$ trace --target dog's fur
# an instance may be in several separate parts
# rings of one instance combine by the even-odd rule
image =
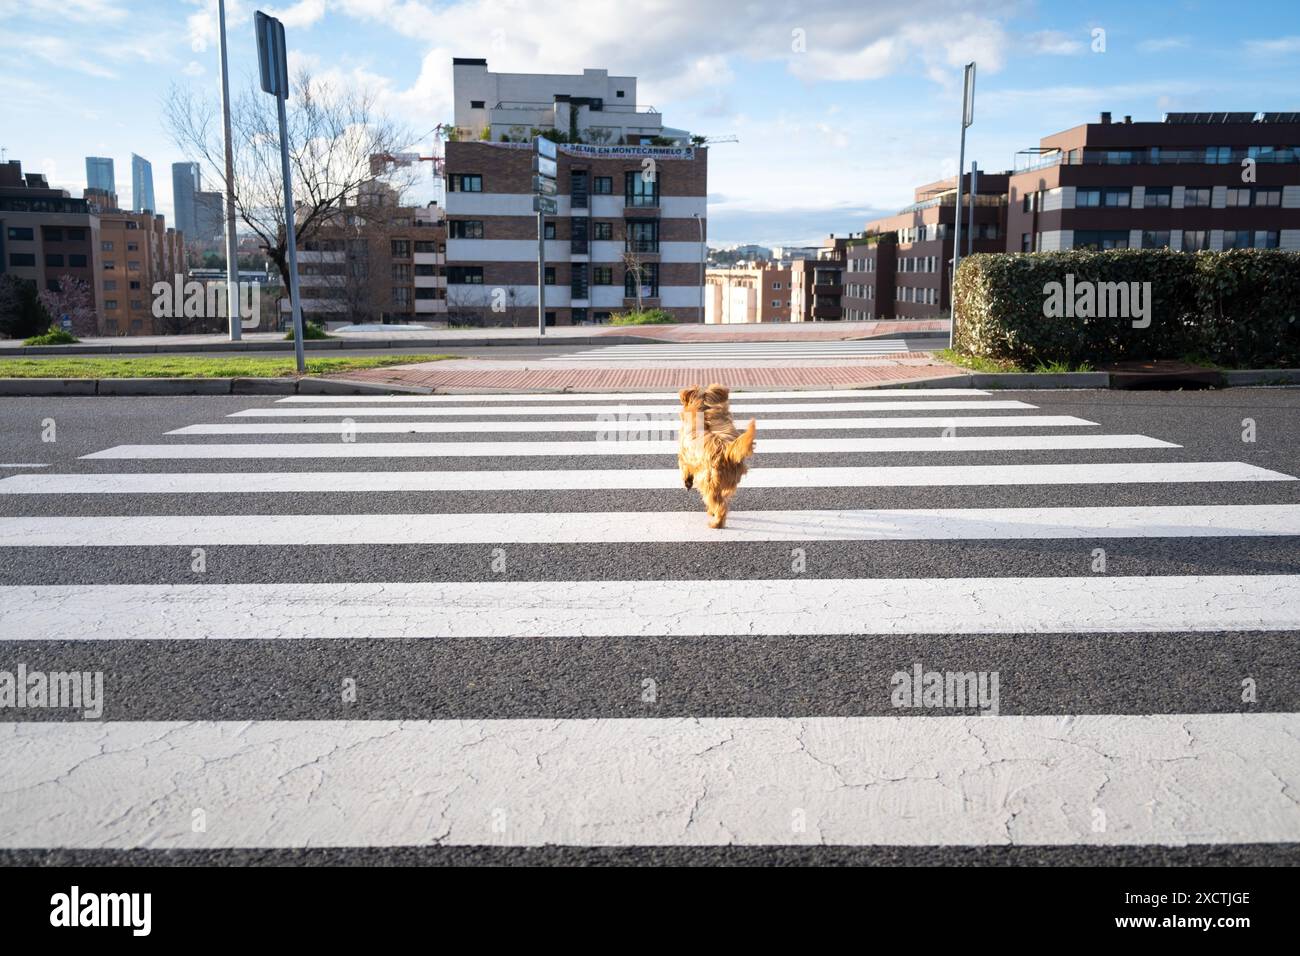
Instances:
[[[752,418],[743,433],[738,431],[732,419],[729,406],[729,388],[718,383],[702,389],[697,386],[681,390],[679,396],[682,406],[678,460],[684,487],[698,489],[710,516],[709,527],[724,528],[727,519],[728,501],[735,492],[741,478],[747,470],[746,460],[753,455],[756,423]]]

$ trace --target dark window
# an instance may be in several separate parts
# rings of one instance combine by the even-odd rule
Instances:
[[[44,226],[42,230],[43,237],[46,242],[63,242],[63,227],[58,227]]]
[[[485,109],[485,101],[481,100],[471,100],[470,105],[471,109]]]
[[[483,220],[452,220],[449,224],[449,237],[459,239],[482,239],[484,230]]]
[[[393,293],[392,299],[395,306],[409,308],[412,300],[412,289],[405,287],[394,287],[392,291]]]
[[[1252,190],[1248,187],[1240,188],[1228,188],[1226,191],[1226,207],[1248,207],[1252,205]]]
[[[1022,252],[1028,253],[1033,251],[1033,233],[1023,233],[1021,245],[1022,247]]]
[[[1103,190],[1102,201],[1102,205],[1108,207],[1129,207],[1131,203],[1131,189],[1126,187],[1124,188],[1108,188]]]
[[[640,170],[625,172],[625,205],[632,207],[657,207],[659,203],[659,182],[660,178],[657,173],[649,178]]]
[[[117,287],[117,280],[104,280],[103,285],[104,291],[116,291]]]
[[[436,276],[436,267],[431,264],[416,263],[414,267],[414,275],[419,276]]]
[[[420,300],[431,300],[437,298],[436,293],[438,290],[434,288],[426,288],[422,287],[415,289],[415,299]]]
[[[1208,230],[1184,230],[1182,236],[1182,251],[1187,252],[1205,250],[1209,250],[1209,243],[1210,235]]]
[[[396,258],[409,258],[411,253],[410,250],[410,240],[397,239],[395,240],[390,240],[391,255]]]
[[[1142,248],[1147,249],[1169,248],[1170,244],[1170,231],[1165,231],[1143,231],[1142,236]]]
[[[65,231],[65,237],[67,241],[84,241],[86,237],[84,228],[67,228]]]
[[[612,195],[612,177],[606,176],[595,176],[593,182],[593,193],[599,195]]]
[[[1128,248],[1129,242],[1129,232],[1120,230],[1075,230],[1074,235],[1074,248],[1082,250],[1104,250],[1122,248]]]
[[[129,289],[133,290],[137,290],[141,289],[141,282],[137,280],[129,281]]]
[[[659,224],[657,220],[629,220],[627,226],[628,230],[626,244],[626,250],[633,252],[659,252],[658,235],[658,228]]]
[[[639,276],[641,287],[641,296],[646,297],[657,297],[659,292],[658,287],[659,263],[641,263],[639,269],[628,269],[624,276],[624,293],[626,298],[635,298],[637,294],[637,281]]]
[[[453,174],[450,179],[450,183],[451,191],[466,192],[482,192],[482,178],[481,174]]]
[[[588,286],[588,268],[587,263],[572,263],[571,268],[571,276],[570,285],[571,297],[577,299],[586,299],[589,293]]]
[[[105,299],[105,308],[110,309],[118,309],[118,301],[115,299]]]
[[[7,229],[7,236],[9,240],[18,241],[34,241],[34,229],[26,227],[11,227]]]
[[[1251,248],[1252,233],[1247,230],[1225,230],[1224,235],[1223,250]]]
[[[544,285],[556,285],[556,274],[554,266],[546,266],[544,269]]]
[[[74,268],[87,268],[87,256],[80,254],[73,254],[68,256],[68,266]]]
[[[1146,187],[1144,195],[1144,208],[1166,208],[1171,206],[1172,202],[1172,187]]]
[[[434,253],[438,252],[437,245],[434,241],[416,241],[414,244],[414,251],[417,253]]]
[[[1209,188],[1193,188],[1189,187],[1184,190],[1184,207],[1194,208],[1195,207],[1210,207],[1212,200],[1212,190]]]
[[[544,225],[544,239],[552,240],[556,238],[556,226],[554,222],[546,222]]]
[[[613,270],[612,266],[594,266],[592,285],[604,286],[613,285]]]
[[[619,89],[616,93],[616,98],[625,98],[625,91]]]
[[[584,170],[571,170],[570,197],[571,208],[588,208],[588,173]]]
[[[479,266],[450,266],[447,270],[447,278],[448,284],[483,284],[483,268]]]
[[[22,253],[10,253],[10,265],[14,267],[34,267],[36,264],[36,258],[34,254]]]
[[[612,223],[605,221],[598,221],[593,224],[594,231],[593,239],[597,241],[608,240],[612,240]]]
[[[573,218],[571,222],[571,253],[578,254],[586,254],[588,250],[588,220],[584,218]]]
[[[1080,189],[1076,190],[1075,201],[1076,207],[1084,208],[1087,207],[1096,207],[1101,205],[1101,191],[1096,189],[1090,189],[1086,190]]]
[[[1254,248],[1278,248],[1280,244],[1280,232],[1275,230],[1270,231],[1257,231],[1254,235]]]
[[[65,263],[64,255],[58,254],[47,253],[45,257],[45,263],[46,267],[63,267]]]

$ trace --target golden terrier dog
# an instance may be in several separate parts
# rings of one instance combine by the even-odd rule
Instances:
[[[702,389],[697,386],[681,390],[679,396],[682,406],[678,461],[685,489],[698,488],[710,516],[709,527],[725,528],[729,500],[736,490],[740,480],[747,470],[746,460],[753,455],[756,423],[752,418],[743,434],[737,430],[730,413],[728,387],[713,383]]]

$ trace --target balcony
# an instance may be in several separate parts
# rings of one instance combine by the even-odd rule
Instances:
[[[570,239],[571,254],[578,255],[585,255],[589,254],[589,243],[587,239]]]
[[[625,241],[625,251],[628,252],[642,254],[653,254],[657,255],[660,251],[659,243],[659,239],[632,239],[630,238]]]
[[[660,207],[660,198],[657,194],[650,196],[625,194],[625,200],[624,209],[625,215],[635,215],[646,212],[658,212]]]
[[[837,304],[833,306],[827,305],[815,304],[811,311],[813,319],[840,319],[842,315],[842,308]]]
[[[843,295],[844,286],[839,283],[818,283],[813,286],[813,294],[815,298],[828,297],[838,297]]]

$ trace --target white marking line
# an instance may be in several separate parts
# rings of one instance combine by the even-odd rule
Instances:
[[[0,613],[9,640],[134,640],[411,638],[684,637],[735,635],[848,635],[992,634],[1300,630],[1300,576],[1276,575],[1172,576],[614,581],[433,582],[133,585],[0,585]]]
[[[678,389],[656,392],[598,392],[423,395],[382,395],[352,396],[346,395],[292,396],[279,399],[276,404],[442,404],[534,402],[572,403],[587,400],[600,402],[646,400],[655,401],[676,400]],[[962,388],[881,388],[877,389],[854,389],[791,391],[749,391],[732,388],[732,399],[736,401],[814,399],[869,399],[875,397],[942,396],[985,396],[991,394],[986,390]]]
[[[411,422],[352,422],[347,428],[357,434],[532,432],[578,432],[635,433],[671,431],[675,436],[680,420],[678,416],[660,416],[653,418],[634,411],[615,420],[601,421],[503,421],[469,422],[415,421]],[[1097,423],[1070,416],[1014,415],[953,417],[932,416],[790,419],[765,419],[765,430],[819,430],[941,428],[970,429],[1036,427],[1070,427],[1093,426]],[[168,435],[323,434],[341,435],[345,426],[341,420],[334,422],[248,422],[192,425],[169,431]]]
[[[544,415],[625,415],[631,412],[642,414],[679,415],[681,410],[680,402],[669,405],[635,406],[613,404],[548,407],[534,406],[477,408],[455,407],[422,408],[361,406],[337,408],[260,407],[233,413],[229,417],[296,417],[423,416],[489,416],[502,417]],[[1012,400],[978,401],[939,401],[818,402],[750,406],[742,404],[733,405],[732,412],[735,417],[753,417],[777,412],[878,411],[966,411],[1017,410],[1036,409],[1034,405]]]
[[[141,494],[328,493],[549,491],[647,489],[682,489],[678,469],[618,469],[411,471],[363,471],[123,473],[16,475],[0,479],[0,495]],[[1132,484],[1296,481],[1295,477],[1241,462],[1137,462],[961,466],[882,466],[819,468],[756,467],[743,479],[743,488],[905,487]]]
[[[1300,817],[1287,793],[1300,786],[1300,717],[1292,713],[1162,715],[518,719],[425,721],[19,722],[0,733],[0,765],[7,767],[6,812],[0,819],[0,846],[7,848],[257,848],[454,845],[578,846],[849,845],[1164,845],[1295,842],[1300,839]],[[213,824],[199,834],[190,825],[193,807],[203,807]],[[791,827],[792,807],[803,811],[804,828]],[[1104,811],[1107,827],[1095,828],[1096,810]],[[884,696],[891,690],[884,685],[863,691]]]
[[[259,515],[252,521],[245,515],[0,517],[0,547],[245,546],[502,543],[687,542],[1070,539],[1300,535],[1300,505],[1214,505],[1210,506],[1173,506],[807,511],[742,511],[731,514],[726,530],[709,529],[699,512],[639,512]]]
[[[0,468],[46,468],[51,466],[49,464],[35,463],[0,463]]]
[[[593,440],[589,441],[375,442],[327,442],[147,445],[122,445],[80,457],[93,460],[174,459],[242,459],[488,457],[676,455],[676,441]],[[1139,435],[1072,435],[969,436],[921,438],[861,438],[759,439],[758,454],[831,454],[854,453],[1023,451],[1179,448],[1175,444]]]

